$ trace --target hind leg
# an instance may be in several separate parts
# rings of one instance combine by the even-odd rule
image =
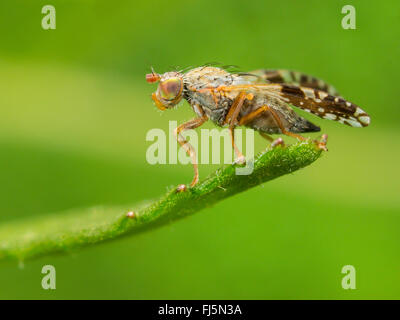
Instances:
[[[246,125],[259,116],[263,113],[269,111],[274,119],[276,124],[279,128],[282,134],[293,137],[301,141],[308,140],[300,135],[295,133],[289,132],[284,126],[277,113],[273,109],[266,105],[264,105],[256,110],[241,118],[239,125]],[[319,141],[314,141],[318,148],[327,151],[326,145],[327,141],[327,136],[328,135],[324,134]],[[272,143],[273,147],[279,144],[283,145],[283,140],[279,138]],[[265,134],[260,132],[261,135],[268,140],[271,141],[272,139],[271,137]]]
[[[270,142],[271,142],[271,147],[274,148],[279,145],[281,145],[283,148],[285,145],[285,144],[282,138],[273,139],[272,137],[265,133],[260,131],[259,134],[264,138]]]
[[[274,140],[272,137],[267,134],[263,132],[259,131],[259,134],[265,139],[272,143]]]
[[[300,135],[290,132],[286,130],[282,123],[282,122],[277,114],[273,109],[268,106],[265,105],[245,116],[240,120],[239,125],[243,125],[250,122],[261,114],[265,112],[269,111],[270,113],[273,117],[277,125],[280,129],[283,135],[284,134],[293,137],[301,141],[303,141],[307,139],[305,138]]]
[[[306,140],[306,138],[305,138],[300,135],[290,132],[286,130],[282,123],[282,122],[279,117],[273,109],[266,105],[261,107],[247,115],[242,118],[239,123],[240,125],[244,125],[250,122],[259,116],[263,113],[268,111],[273,117],[275,121],[275,122],[283,134],[296,138],[302,141]],[[266,134],[260,131],[260,135],[264,138],[272,142],[272,147],[274,147],[278,145],[280,145],[284,146],[283,138],[279,138],[275,140],[273,140],[273,138]]]

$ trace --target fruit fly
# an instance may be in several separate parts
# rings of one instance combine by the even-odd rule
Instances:
[[[239,126],[244,126],[252,128],[274,144],[282,143],[282,139],[274,141],[268,134],[282,134],[302,140],[306,139],[298,133],[319,132],[320,128],[299,115],[292,109],[291,105],[322,118],[335,121],[354,127],[364,127],[369,125],[371,119],[366,112],[356,105],[340,97],[334,88],[323,81],[313,77],[297,72],[285,70],[258,70],[247,73],[232,73],[223,68],[208,65],[185,71],[175,71],[158,74],[153,71],[145,76],[148,83],[160,82],[157,89],[152,95],[152,99],[159,110],[171,109],[180,103],[184,99],[190,104],[197,117],[177,127],[174,131],[175,137],[191,158],[194,169],[194,177],[190,185],[192,187],[198,183],[199,177],[195,150],[185,139],[182,135],[183,130],[196,129],[209,119],[221,127],[228,127],[236,157],[235,163],[244,164],[246,159],[236,145],[234,139],[234,127]],[[319,141],[315,141],[319,148],[326,150],[326,135]]]

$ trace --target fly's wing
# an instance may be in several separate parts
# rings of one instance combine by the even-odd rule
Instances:
[[[324,119],[332,120],[354,127],[364,127],[369,125],[370,121],[369,115],[358,106],[340,97],[336,97],[321,90],[286,84],[269,84],[265,85],[253,85],[258,89],[271,95],[277,95],[284,101]]]
[[[229,92],[245,92],[252,93],[254,97],[265,96],[276,98],[300,108],[321,118],[331,120],[354,127],[364,127],[370,125],[370,118],[368,114],[356,105],[340,97],[336,97],[320,90],[292,85],[284,84],[246,84],[244,85],[238,85],[222,87],[217,89],[218,91]]]
[[[251,72],[242,74],[243,77],[247,80],[256,83],[275,83],[290,84],[316,89],[330,94],[334,96],[339,96],[339,94],[335,88],[324,81],[315,77],[299,72],[295,71],[285,70],[274,70],[260,69]]]

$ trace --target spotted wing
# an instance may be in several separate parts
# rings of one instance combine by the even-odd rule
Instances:
[[[251,82],[264,83],[275,83],[290,84],[316,89],[330,94],[334,96],[339,96],[339,94],[335,88],[331,85],[322,80],[317,78],[300,72],[288,70],[274,70],[260,69],[241,75]]]
[[[264,85],[266,91],[279,96],[286,102],[322,118],[336,121],[354,127],[364,127],[369,125],[370,121],[369,115],[358,106],[340,97],[336,97],[323,91],[311,88],[285,84],[273,84],[269,85]]]

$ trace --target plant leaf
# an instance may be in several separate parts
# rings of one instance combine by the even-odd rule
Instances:
[[[195,187],[182,192],[177,192],[176,189],[170,191],[159,200],[135,207],[133,216],[127,217],[127,207],[98,207],[86,209],[77,209],[66,212],[7,223],[0,227],[0,259],[17,259],[21,261],[39,256],[65,252],[82,247],[116,238],[123,235],[131,234],[154,228],[189,215],[233,195],[286,174],[291,173],[312,163],[319,157],[322,151],[311,141],[297,143],[288,147],[269,149],[257,156],[254,162],[254,172],[250,175],[235,175],[236,166],[232,165],[221,168]]]

